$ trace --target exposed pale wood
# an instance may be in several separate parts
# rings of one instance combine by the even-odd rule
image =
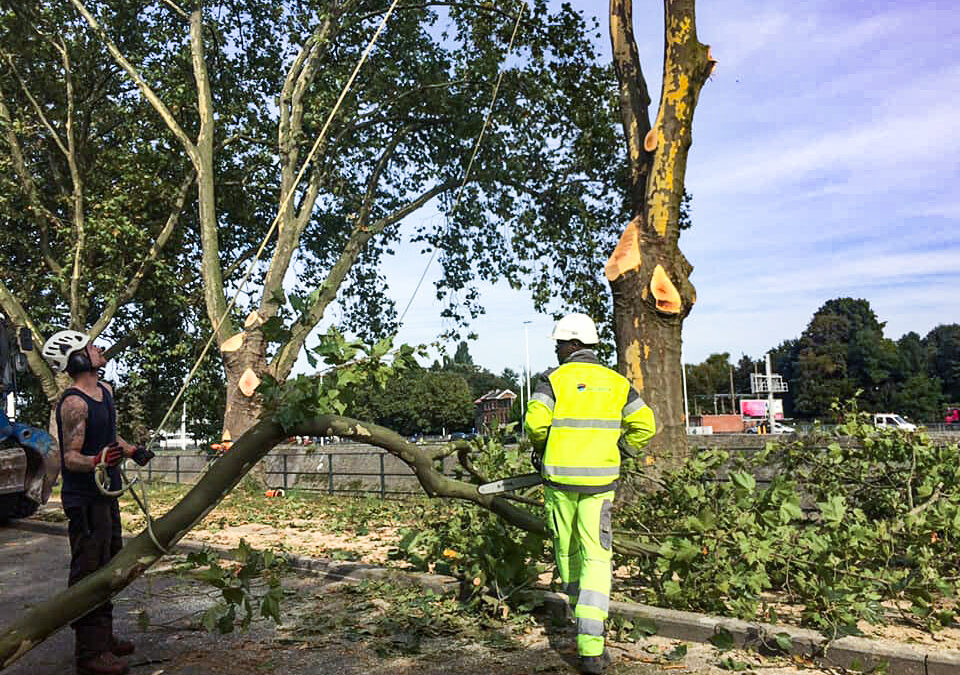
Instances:
[[[244,396],[251,397],[255,392],[261,381],[254,371],[251,368],[247,368],[239,379],[238,386],[241,392]]]
[[[244,323],[244,329],[250,329],[256,327],[262,324],[263,320],[257,311],[253,309],[248,315]]]
[[[653,407],[659,432],[651,444],[651,453],[664,458],[657,467],[669,467],[673,461],[682,459],[688,451],[683,416],[680,352],[682,323],[695,301],[695,290],[689,279],[692,267],[679,248],[679,217],[688,152],[691,144],[693,116],[701,88],[715,64],[706,46],[698,42],[693,0],[664,0],[664,63],[660,103],[653,126],[649,122],[649,100],[633,32],[632,0],[610,0],[610,27],[615,69],[620,86],[621,113],[630,171],[629,198],[634,218],[637,250],[642,254],[636,267],[608,264],[607,273],[613,295],[614,325],[618,354],[618,369],[627,376]]]
[[[651,129],[652,130],[648,131],[644,138],[643,147],[646,152],[651,152],[655,151],[657,146],[658,140],[658,136],[655,130]]]
[[[220,351],[225,353],[230,352],[234,352],[241,348],[244,342],[246,333],[245,332],[241,332],[234,335],[225,341],[220,346]]]
[[[613,281],[628,271],[639,268],[641,264],[641,257],[638,238],[638,219],[634,218],[624,230],[617,245],[605,266],[605,274],[608,281]]]
[[[683,308],[682,300],[679,293],[662,266],[658,264],[654,269],[651,279],[650,285],[651,291],[656,301],[656,306],[659,311],[671,314],[679,314]],[[646,353],[650,353],[648,349]]]

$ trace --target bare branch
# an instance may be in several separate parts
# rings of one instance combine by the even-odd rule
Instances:
[[[183,19],[189,20],[189,14],[178,5],[172,0],[161,0],[166,4],[175,12],[180,15]]]
[[[33,334],[35,343],[43,344],[42,334],[27,313],[19,299],[12,293],[0,277],[0,307],[15,326],[26,326]],[[39,350],[35,349],[25,353],[32,371],[38,378],[48,401],[56,401],[60,394],[54,373],[46,362],[40,355]]]
[[[298,318],[291,328],[291,337],[274,358],[270,365],[270,371],[278,380],[286,379],[308,335],[322,318],[326,308],[335,297],[347,274],[354,264],[368,241],[374,236],[418,209],[435,197],[458,186],[461,180],[448,180],[426,191],[400,209],[364,228],[356,227],[321,287],[317,297],[307,313]]]
[[[121,68],[125,71],[137,86],[141,93],[159,114],[170,130],[179,140],[199,171],[199,160],[197,148],[178,123],[167,107],[128,60],[123,55],[107,33],[80,0],[70,0],[85,19]]]
[[[190,17],[191,56],[197,90],[200,126],[195,153],[194,165],[197,173],[199,211],[199,223],[202,245],[202,272],[207,313],[219,344],[226,340],[232,333],[227,310],[228,303],[225,296],[220,258],[215,192],[213,150],[215,124],[212,97],[204,51],[202,15],[201,10],[195,10]]]
[[[367,182],[366,191],[359,210],[357,220],[357,227],[362,230],[367,227],[367,222],[375,200],[380,179],[401,141],[415,126],[411,125],[401,129],[395,133],[382,153]]]
[[[44,127],[47,129],[59,150],[67,157],[69,156],[69,151],[47,117],[39,103],[32,93],[16,67],[16,66],[11,54],[5,53],[4,54],[10,68],[24,93]]]
[[[80,296],[81,259],[83,258],[86,239],[84,193],[84,182],[79,168],[74,127],[75,104],[71,64],[68,50],[61,37],[54,45],[60,53],[64,72],[67,106],[65,123],[67,140],[67,149],[66,158],[71,177],[73,203],[72,210],[76,237],[73,268],[70,285],[70,306],[72,327],[82,331],[86,313],[87,301]]]
[[[30,206],[30,211],[38,227],[40,235],[40,245],[41,253],[49,269],[62,281],[61,275],[63,268],[53,256],[49,245],[48,224],[52,224],[56,227],[59,223],[59,218],[42,203],[40,193],[32,176],[27,168],[25,158],[18,139],[14,131],[10,113],[4,101],[0,97],[0,121],[4,128],[4,138],[9,147],[15,171],[20,179],[21,188],[25,195]],[[66,287],[61,284],[61,291],[66,292]]]
[[[196,175],[195,171],[191,170],[187,174],[181,184],[179,191],[165,223],[146,256],[142,260],[139,268],[121,292],[108,303],[90,331],[92,337],[99,335],[107,326],[115,315],[118,309],[129,301],[136,293],[143,279],[152,268],[177,225]]]
[[[648,110],[651,100],[642,70],[633,30],[632,0],[610,0],[610,31],[612,44],[614,68],[617,74],[619,85],[621,116],[624,128],[630,167],[630,196],[634,213],[643,213],[646,185],[654,153],[644,149],[644,141],[651,129]]]

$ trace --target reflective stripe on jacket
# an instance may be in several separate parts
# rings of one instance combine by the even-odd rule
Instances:
[[[592,493],[613,489],[620,475],[620,455],[618,445],[622,435],[627,444],[638,450],[646,444],[656,431],[653,414],[623,375],[601,365],[592,351],[584,349],[574,353],[560,366],[540,378],[528,404],[525,417],[525,427],[534,447],[544,452],[542,473],[547,484],[562,489]]]

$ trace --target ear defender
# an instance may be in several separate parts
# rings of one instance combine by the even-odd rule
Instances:
[[[85,348],[80,350],[75,351],[68,356],[66,371],[71,376],[84,372],[89,372],[93,371],[92,364],[87,353]]]

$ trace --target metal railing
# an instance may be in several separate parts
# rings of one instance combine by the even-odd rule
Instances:
[[[265,467],[264,475],[269,488],[293,489],[334,494],[376,494],[382,498],[423,494],[415,474],[409,466],[391,454],[377,450],[337,450],[287,451],[270,453],[263,460]],[[193,484],[217,460],[217,456],[208,457],[204,452],[178,452],[164,451],[157,454],[145,469],[147,481]],[[441,466],[438,462],[438,469],[449,470],[450,461]]]

